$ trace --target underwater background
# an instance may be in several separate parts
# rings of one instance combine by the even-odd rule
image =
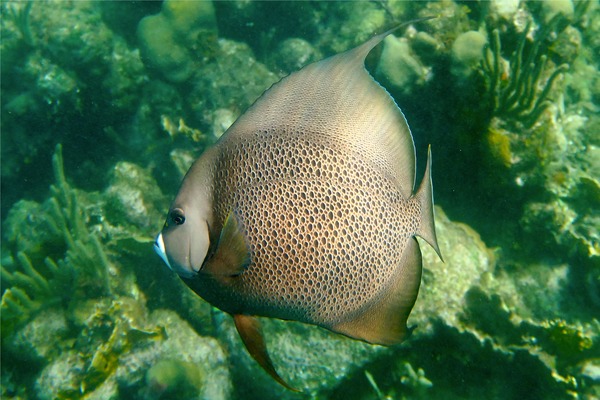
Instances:
[[[362,399],[599,399],[600,391],[600,8],[597,1],[494,1],[211,2],[163,1],[2,1],[1,8],[1,273],[1,399]],[[190,164],[270,85],[306,64],[346,50],[400,22],[428,16],[437,16],[394,33],[372,52],[366,63],[370,72],[393,95],[412,128],[420,169],[425,165],[427,146],[431,144],[438,239],[445,263],[427,246],[422,246],[424,270],[420,294],[408,323],[416,328],[406,343],[394,348],[369,345],[305,324],[262,319],[269,351],[281,376],[304,393],[294,393],[278,385],[251,359],[239,339],[230,317],[209,305],[189,290],[152,250],[153,237],[162,226],[168,206]]]

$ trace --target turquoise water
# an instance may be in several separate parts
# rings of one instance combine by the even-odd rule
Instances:
[[[214,2],[1,2],[2,216],[1,397],[9,399],[105,398],[141,399],[203,398],[488,399],[591,399],[600,397],[600,221],[599,78],[600,20],[598,1],[562,1],[542,2]],[[406,116],[415,140],[418,182],[424,170],[428,144],[432,147],[436,227],[444,264],[427,245],[422,245],[424,270],[419,296],[407,324],[415,328],[407,342],[392,348],[366,344],[305,324],[262,318],[267,346],[280,376],[304,393],[290,392],[271,379],[250,357],[238,337],[230,316],[213,308],[188,289],[153,252],[152,245],[180,183],[191,163],[274,82],[307,64],[351,48],[397,23],[430,16],[438,17],[404,27],[371,52],[366,67],[388,91]]]

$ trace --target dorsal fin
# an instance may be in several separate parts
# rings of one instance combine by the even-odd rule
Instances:
[[[380,41],[400,26],[372,38],[363,44],[345,52],[306,66],[275,84],[260,97],[232,126],[221,141],[247,139],[247,135],[301,135],[325,138],[351,152],[358,152],[368,161],[378,166],[382,172],[393,180],[405,199],[412,195],[415,179],[415,151],[412,137],[404,116],[392,98],[369,74],[364,66],[365,57]]]

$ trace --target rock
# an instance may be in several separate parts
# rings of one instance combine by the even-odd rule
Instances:
[[[493,271],[495,263],[493,254],[481,239],[478,233],[465,224],[450,221],[441,208],[435,207],[436,227],[438,242],[444,261],[442,262],[432,248],[423,241],[419,240],[423,258],[424,271],[419,296],[408,322],[409,326],[416,324],[417,328],[413,333],[416,338],[431,331],[432,327],[432,322],[441,320],[450,326],[460,326],[458,318],[466,305],[465,295],[470,288],[479,282],[482,277]]]
[[[131,386],[136,386],[142,393],[146,393],[148,389],[146,375],[149,370],[158,363],[167,360],[183,363],[189,363],[200,369],[196,373],[207,377],[199,389],[201,398],[221,400],[231,399],[233,390],[226,355],[218,341],[213,338],[199,336],[186,321],[182,320],[175,312],[168,310],[155,310],[149,317],[150,324],[164,327],[167,339],[153,342],[150,346],[141,347],[123,355],[119,361],[119,366],[114,377],[116,381],[126,383]]]
[[[138,230],[142,232],[147,232],[160,226],[164,211],[162,207],[167,203],[152,175],[146,170],[133,163],[123,161],[117,163],[112,171],[111,183],[105,192],[107,200],[105,211],[107,218],[117,224],[124,224],[133,231]]]
[[[39,313],[29,320],[24,326],[17,330],[11,335],[3,338],[5,347],[3,350],[8,351],[16,355],[22,360],[29,360],[29,362],[39,362],[46,363],[60,353],[62,345],[62,341],[67,337],[69,330],[64,310],[57,308],[51,308]]]
[[[542,12],[545,22],[549,22],[556,14],[561,14],[565,17],[569,18],[573,16],[574,12],[574,6],[572,0],[554,0],[542,2]]]
[[[28,200],[20,200],[12,206],[5,220],[2,225],[2,241],[13,249],[15,253],[20,252],[24,252],[30,255],[34,255],[39,253],[46,254],[51,243],[61,239],[62,232],[54,232],[48,228],[47,214],[48,212],[48,204],[42,205],[36,202]],[[22,229],[25,225],[29,228],[26,230]],[[43,257],[39,257],[36,261],[41,261]]]
[[[180,398],[198,398],[202,387],[205,383],[205,378],[202,369],[192,363],[176,360],[165,359],[158,362],[149,369],[146,374],[146,388],[148,391],[145,397],[149,399]]]
[[[82,354],[73,349],[62,353],[51,363],[44,369],[35,382],[35,391],[39,400],[54,400],[61,396],[65,398],[75,398],[79,397],[80,389],[80,375],[85,369],[85,361]]]
[[[215,110],[213,114],[213,125],[212,123],[213,136],[218,139],[222,136],[225,132],[235,121],[238,117],[231,110],[224,108],[220,108]]]
[[[79,398],[84,394],[86,399],[116,399],[120,398],[153,399],[164,398],[156,384],[170,378],[178,380],[178,387],[188,394],[192,391],[196,394],[189,398],[200,398],[220,400],[230,399],[233,390],[225,354],[218,341],[213,338],[199,336],[191,327],[174,312],[169,310],[156,310],[148,317],[147,326],[163,327],[163,337],[152,336],[143,330],[133,329],[127,332],[120,340],[127,346],[132,346],[126,351],[120,347],[114,349],[115,354],[107,353],[109,364],[117,367],[113,370],[107,369],[107,376],[98,373],[94,366],[97,359],[96,355],[91,359],[87,357],[83,348],[62,353],[45,368],[36,381],[36,389],[41,400],[54,399],[64,396],[68,398]],[[111,360],[114,355],[117,359]]]
[[[195,160],[199,156],[192,151],[183,149],[175,149],[170,152],[170,156],[171,160],[175,166],[177,171],[179,174],[178,180],[181,181]]]
[[[600,384],[600,359],[590,359],[583,364],[582,369],[582,374],[596,384]]]
[[[510,19],[518,11],[520,0],[492,0],[490,4],[490,12],[497,14],[501,17],[505,19]]]
[[[138,29],[138,37],[142,54],[142,58],[149,68],[157,73],[161,74],[168,80],[176,83],[186,81],[193,74],[193,64],[190,56],[185,48],[178,43],[171,26],[164,16],[160,15],[147,16],[139,22]]]
[[[208,126],[212,125],[213,117],[211,111],[219,109],[227,109],[238,115],[244,111],[267,89],[280,78],[267,69],[263,64],[256,61],[253,53],[247,44],[224,39],[220,39],[218,43],[220,56],[197,70],[194,80],[194,86],[188,100],[194,114],[199,121],[204,121]]]
[[[420,31],[415,34],[411,42],[411,47],[422,61],[427,65],[432,65],[439,61],[439,58],[442,53],[444,46],[440,40],[433,36],[425,32]]]
[[[306,40],[299,38],[287,38],[278,45],[274,58],[275,57],[276,66],[286,73],[290,73],[300,69],[306,65],[319,59],[313,46]]]

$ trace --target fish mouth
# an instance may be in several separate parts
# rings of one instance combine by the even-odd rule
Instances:
[[[159,233],[156,238],[153,246],[155,251],[161,258],[169,268],[172,271],[176,273],[181,277],[189,279],[194,277],[197,273],[191,264],[191,247],[189,242],[188,244],[188,253],[186,265],[180,265],[176,260],[172,263],[169,258],[166,252],[166,247],[164,243],[164,239],[162,233]]]
[[[172,271],[173,271],[173,269],[168,259],[166,252],[163,238],[162,233],[159,233],[156,238],[153,246],[155,251]]]

